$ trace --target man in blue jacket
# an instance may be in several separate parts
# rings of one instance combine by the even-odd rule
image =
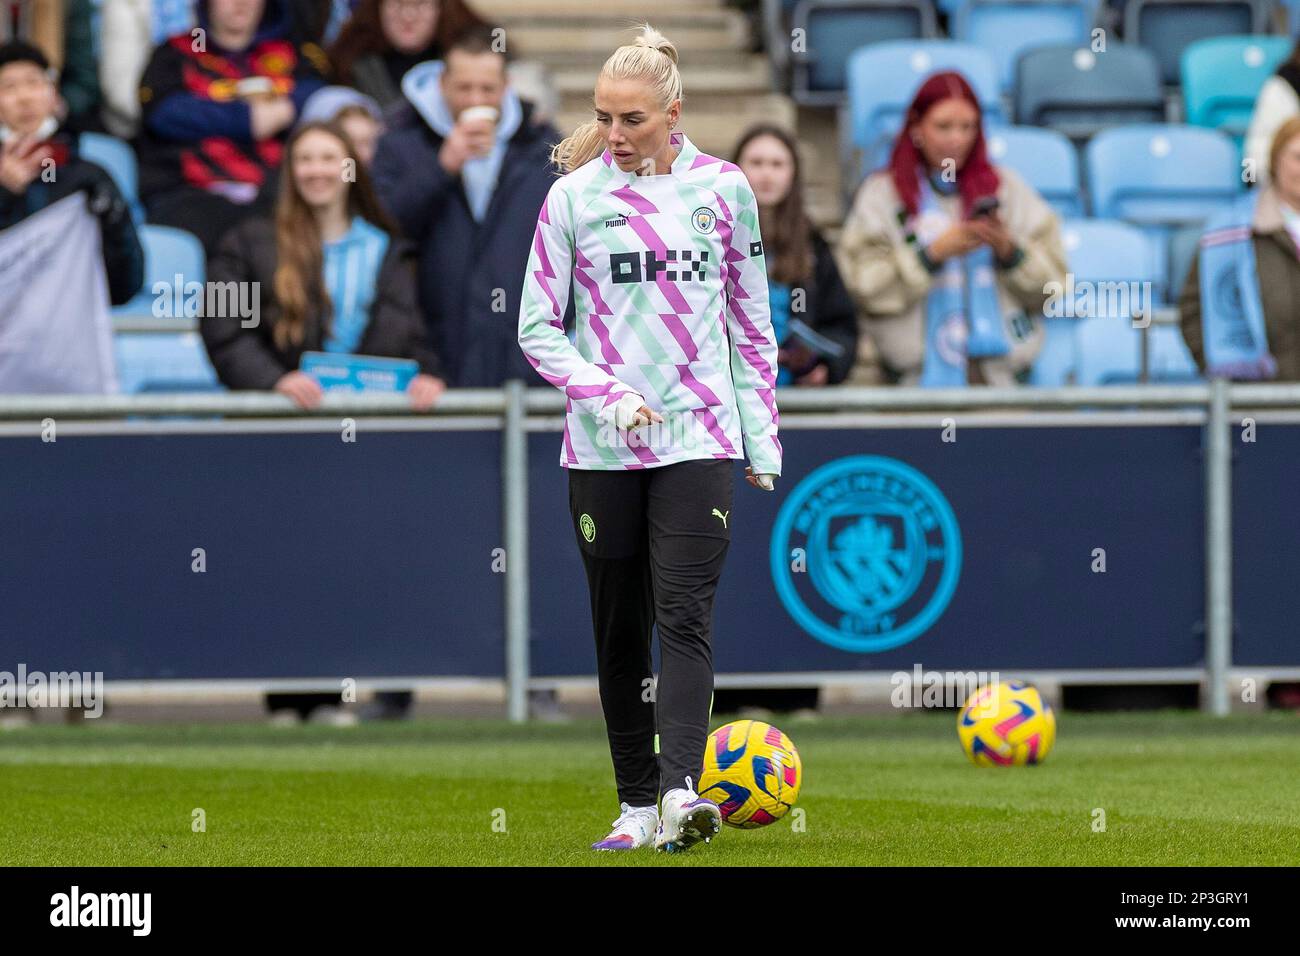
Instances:
[[[449,47],[445,60],[419,64],[402,79],[405,101],[391,112],[372,167],[372,175],[382,201],[420,250],[420,296],[433,347],[446,363],[450,384],[462,387],[496,387],[512,377],[540,387],[546,384],[527,362],[516,342],[519,299],[537,214],[555,177],[549,149],[561,137],[552,126],[532,123],[532,105],[521,100],[506,82],[506,56],[494,49],[491,29],[468,31]]]

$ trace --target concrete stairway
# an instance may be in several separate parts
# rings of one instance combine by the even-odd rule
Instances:
[[[743,13],[726,7],[722,0],[550,0],[475,0],[475,9],[506,28],[506,40],[520,57],[542,61],[549,68],[562,99],[557,123],[564,133],[591,117],[593,87],[600,66],[620,43],[629,42],[643,17],[678,47],[685,93],[681,127],[704,152],[727,157],[740,134],[751,123],[766,119],[794,128],[797,113],[789,97],[773,92],[767,57],[751,51],[753,40],[750,25]]]

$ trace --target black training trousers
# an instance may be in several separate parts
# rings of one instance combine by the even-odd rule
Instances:
[[[684,786],[688,775],[698,789],[713,691],[711,616],[713,601],[729,542],[728,524],[733,494],[734,461],[727,459],[698,459],[644,469],[611,471],[568,469],[570,508],[589,583],[600,693],[620,801],[633,806],[655,805],[659,794]],[[659,632],[661,671],[656,690],[652,676],[651,635],[653,625]],[[657,725],[661,753],[656,758],[654,740]]]

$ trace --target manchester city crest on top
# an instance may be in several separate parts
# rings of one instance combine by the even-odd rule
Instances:
[[[703,234],[711,234],[716,227],[716,215],[713,210],[708,207],[699,207],[692,213],[692,220],[695,230]]]
[[[910,642],[932,626],[948,606],[960,574],[962,546],[955,514],[943,494],[924,474],[902,462],[882,456],[852,456],[822,466],[799,483],[781,507],[771,538],[771,570],[778,595],[788,612],[812,637],[842,650],[866,653],[883,651]],[[797,549],[803,549],[803,570],[795,570]]]

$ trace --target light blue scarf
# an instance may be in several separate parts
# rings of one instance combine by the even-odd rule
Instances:
[[[486,156],[469,158],[462,167],[461,178],[472,214],[477,222],[483,220],[495,189],[509,141],[518,129],[522,120],[522,107],[517,94],[508,86],[502,101],[492,149]],[[401,84],[403,93],[433,130],[445,139],[456,123],[441,92],[440,80],[445,64],[439,59],[418,64],[405,74]]]
[[[322,347],[326,352],[356,353],[370,320],[370,311],[375,297],[377,278],[389,244],[389,234],[359,216],[354,216],[347,232],[337,240],[322,243],[324,284],[333,308],[328,334]]]
[[[788,336],[791,299],[791,287],[787,284],[769,280],[768,284],[770,312],[775,342],[780,347]],[[777,387],[792,384],[793,377],[788,367],[779,366],[776,381]]]
[[[987,246],[981,246],[967,255],[945,259],[926,298],[926,347],[920,385],[924,387],[964,387],[967,383],[967,358],[1004,355],[1011,349],[1006,337],[996,286],[993,251]],[[923,173],[920,178],[920,199],[917,218],[942,216],[930,178]],[[938,188],[949,193],[956,191],[956,184],[941,183]],[[933,241],[934,236],[926,236],[925,242]]]
[[[1199,274],[1207,376],[1251,380],[1274,378],[1277,370],[1276,361],[1268,351],[1251,227],[1261,191],[1257,189],[1237,199],[1230,208],[1209,218],[1199,246]]]

